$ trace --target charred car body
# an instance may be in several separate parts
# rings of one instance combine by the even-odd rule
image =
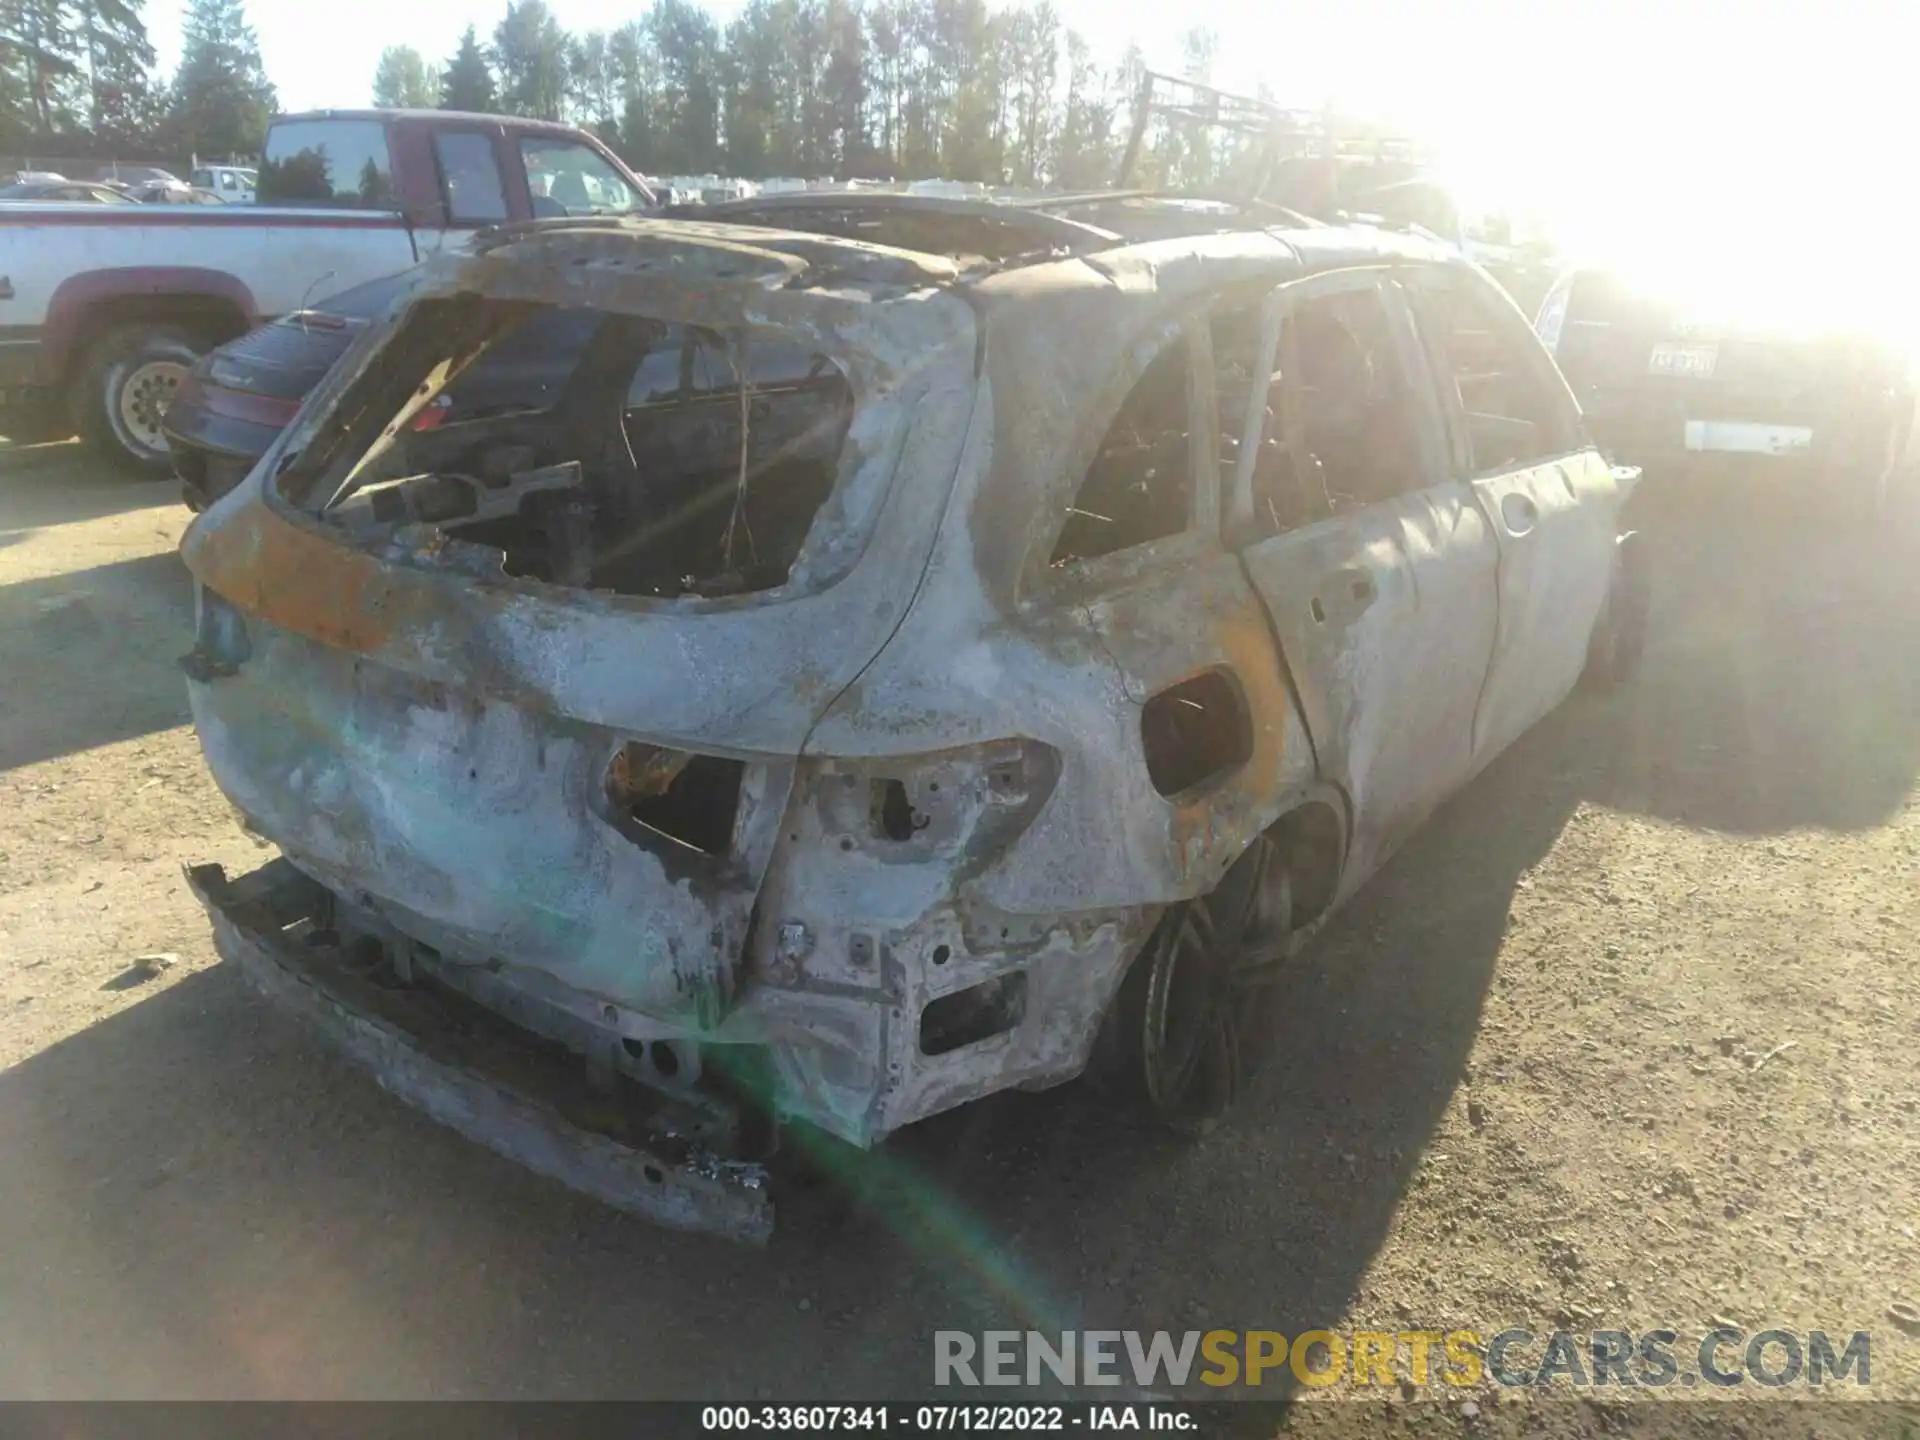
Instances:
[[[487,233],[360,336],[247,480],[197,519],[182,546],[200,597],[189,687],[202,746],[220,787],[285,857],[245,879],[194,871],[223,952],[373,1068],[384,1085],[475,1139],[613,1203],[673,1225],[765,1236],[767,1117],[799,1119],[858,1146],[977,1096],[1100,1072],[1162,1117],[1194,1122],[1224,1106],[1287,957],[1435,806],[1562,699],[1584,671],[1614,676],[1632,665],[1642,611],[1616,514],[1626,483],[1584,439],[1575,405],[1525,320],[1481,273],[1417,242],[1327,228],[1209,233],[1143,242],[1066,218],[955,202],[840,198],[743,223],[546,221]],[[415,419],[495,347],[558,315],[590,317],[563,383],[519,409],[421,430]]]
[[[1579,268],[1562,275],[1543,301],[1535,323],[1582,407],[1590,431],[1605,449],[1627,463],[1668,474],[1709,473],[1771,474],[1807,487],[1824,501],[1855,514],[1876,514],[1887,499],[1890,481],[1905,474],[1914,458],[1917,388],[1912,364],[1898,349],[1865,333],[1696,317],[1668,298],[1605,269]]]

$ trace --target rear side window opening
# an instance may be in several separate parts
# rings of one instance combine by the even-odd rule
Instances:
[[[331,425],[291,459],[278,484],[281,495],[360,535],[404,524],[430,524],[450,537],[499,550],[508,576],[654,598],[717,597],[780,589],[787,581],[834,486],[853,409],[852,387],[837,364],[790,337],[760,332],[722,332],[627,315],[455,295],[412,305],[365,373],[339,398]]]
[[[1067,518],[1048,562],[1054,567],[1090,560],[1182,533],[1188,527],[1193,488],[1191,438],[1189,351],[1184,339],[1176,339],[1159,352],[1125,398],[1069,505]]]

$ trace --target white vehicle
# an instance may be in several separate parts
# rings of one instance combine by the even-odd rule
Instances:
[[[0,432],[17,442],[57,438],[76,432],[106,455],[138,473],[164,473],[169,463],[161,416],[199,357],[264,322],[368,281],[399,272],[491,225],[546,216],[630,214],[651,206],[653,195],[601,142],[571,126],[441,110],[313,111],[274,120],[255,182],[256,204],[6,205],[0,217]],[[237,185],[248,172],[239,167],[200,167],[195,182],[231,175]]]
[[[223,202],[232,204],[253,203],[257,196],[258,171],[251,167],[221,166],[201,166],[191,172],[190,182],[193,186],[208,190],[218,195]]]

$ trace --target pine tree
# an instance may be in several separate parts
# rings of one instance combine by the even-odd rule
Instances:
[[[470,24],[465,29],[456,53],[442,72],[440,84],[440,109],[486,113],[494,112],[498,105],[493,77],[478,41],[475,27]]]
[[[648,27],[642,21],[629,21],[613,31],[608,40],[608,62],[619,107],[618,126],[620,155],[637,168],[648,169],[659,160],[654,153],[660,89],[659,58]]]
[[[3,0],[0,7],[0,128],[15,137],[46,136],[73,128],[84,101],[83,49],[60,0]]]
[[[655,143],[661,170],[671,173],[704,173],[714,170],[719,162],[721,39],[712,15],[691,0],[657,0],[647,19],[661,74],[660,121]]]
[[[144,26],[139,0],[80,0],[78,7],[88,80],[88,125],[96,139],[112,142],[140,141],[149,137],[164,115],[164,96],[156,90],[150,73],[156,56]]]
[[[547,120],[560,120],[567,90],[568,41],[565,33],[543,0],[510,1],[506,14],[494,31],[494,52],[501,78],[501,104],[507,113]]]
[[[377,63],[373,81],[373,105],[382,108],[430,108],[437,101],[437,87],[425,60],[416,49],[406,46],[387,46],[382,52]]]
[[[183,24],[183,55],[174,83],[170,121],[178,146],[196,155],[257,154],[275,105],[275,92],[264,73],[255,35],[246,23],[240,0],[190,0]]]

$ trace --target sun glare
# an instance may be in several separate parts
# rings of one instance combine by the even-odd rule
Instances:
[[[1310,38],[1290,13],[1278,90],[1326,77],[1326,92],[1355,114],[1380,115],[1429,139],[1442,151],[1442,174],[1469,212],[1499,212],[1552,241],[1570,261],[1605,265],[1708,316],[1800,330],[1865,329],[1911,346],[1920,339],[1920,314],[1901,251],[1920,216],[1903,155],[1912,126],[1909,34],[1920,26],[1891,23],[1893,9],[1849,0],[1823,4],[1569,0],[1548,7],[1507,0],[1468,0],[1442,10],[1393,0],[1362,1]],[[1377,40],[1388,34],[1402,37],[1387,55]]]

